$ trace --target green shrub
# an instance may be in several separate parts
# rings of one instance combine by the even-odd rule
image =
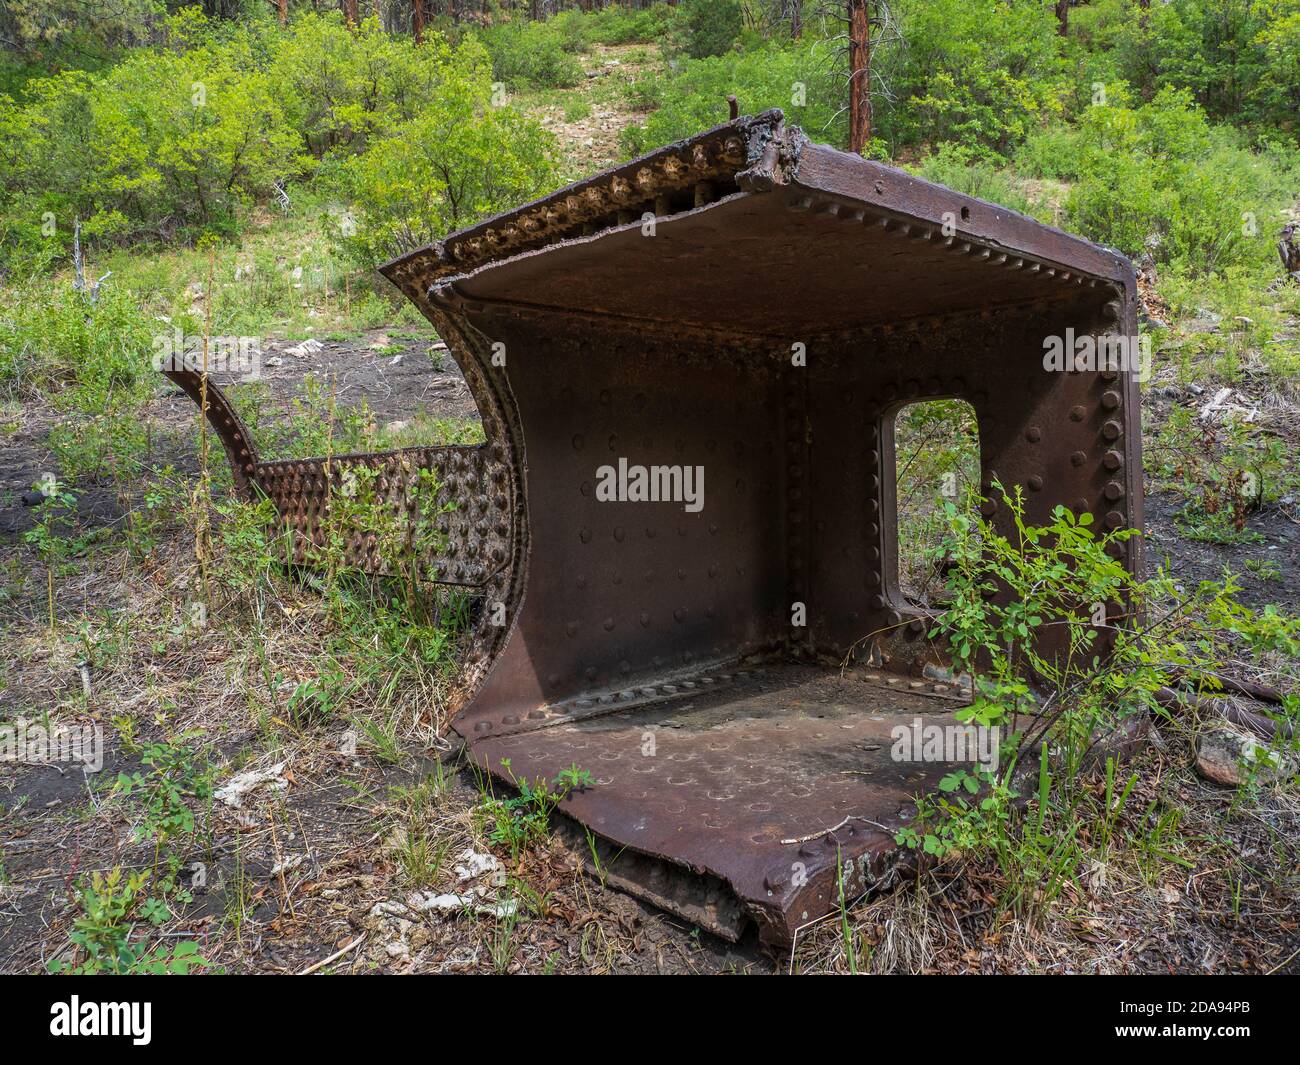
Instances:
[[[677,9],[665,3],[657,3],[639,10],[613,6],[582,16],[585,22],[587,38],[590,42],[611,45],[638,43],[649,43],[664,39],[670,33]]]
[[[360,213],[358,232],[346,241],[359,260],[370,265],[424,244],[455,229],[544,192],[557,182],[553,138],[534,120],[508,106],[490,106],[491,73],[485,52],[469,41],[450,56],[438,94],[431,99],[421,115],[404,124],[351,164],[352,192]]]
[[[949,143],[941,145],[938,150],[924,159],[918,169],[925,178],[971,196],[1004,206],[1024,214],[1041,216],[1044,221],[1050,220],[1014,181],[1010,171],[998,169],[983,159],[973,158],[973,150]]]
[[[888,142],[895,155],[904,146],[954,141],[984,155],[1001,156],[1060,112],[1062,96],[1069,84],[1061,40],[1056,34],[1051,5],[1023,0],[904,0],[895,11],[906,46],[880,47],[872,62],[880,83],[889,87],[889,97],[879,94],[875,116],[878,135]]]
[[[1132,109],[1120,106],[1091,106],[1080,120],[1076,167],[1078,179],[1065,204],[1070,223],[1091,238],[1113,245],[1133,257],[1148,251],[1156,261],[1191,275],[1209,274],[1240,265],[1261,265],[1272,256],[1272,238],[1280,222],[1280,210],[1288,198],[1285,181],[1295,162],[1246,150],[1231,131],[1211,126],[1185,90],[1162,90],[1150,104]]]
[[[539,88],[565,88],[577,85],[583,78],[582,66],[572,53],[582,49],[584,42],[581,35],[573,31],[574,21],[557,19],[546,22],[533,22],[522,19],[513,20],[481,30],[478,35],[491,57],[493,80],[503,83],[512,90]]]
[[[683,61],[673,72],[653,71],[635,83],[631,90],[634,103],[650,112],[643,123],[626,127],[620,141],[629,154],[638,154],[672,142],[727,120],[727,94],[735,93],[743,113],[754,114],[774,106],[783,109],[789,122],[800,125],[814,139],[842,142],[846,128],[838,101],[839,88],[832,72],[832,49],[823,42],[809,41],[782,48],[772,44],[755,52],[732,53],[708,59]]]
[[[98,76],[75,71],[29,84],[25,104],[0,100],[0,156],[7,188],[32,225],[48,210],[66,246],[74,217],[80,217],[85,237],[134,238],[206,229],[228,231],[239,205],[269,193],[275,180],[302,172],[301,141],[289,124],[281,96],[268,74],[258,69],[249,36],[243,35],[181,51],[140,51]]]
[[[314,159],[362,153],[374,139],[390,134],[398,126],[418,116],[439,91],[451,48],[444,37],[429,33],[418,47],[410,37],[389,35],[373,17],[354,29],[347,27],[337,11],[323,15],[308,13],[292,21],[288,33],[271,38],[268,73],[283,101],[289,121]]]
[[[1236,122],[1258,128],[1284,130],[1293,138],[1300,101],[1300,5],[1297,0],[1227,3],[1211,0],[1167,0],[1134,17],[1132,10],[1120,16],[1121,27],[1113,39],[1120,73],[1147,100],[1163,89],[1186,90],[1213,120]]]
[[[740,0],[683,0],[676,28],[675,47],[689,58],[700,59],[722,55],[731,49],[743,29],[743,16]]]

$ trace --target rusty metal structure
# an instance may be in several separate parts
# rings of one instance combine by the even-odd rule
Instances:
[[[950,721],[968,694],[943,674],[944,652],[928,640],[924,612],[899,591],[893,424],[898,409],[916,400],[961,397],[975,408],[983,482],[1023,487],[1027,521],[1045,521],[1058,503],[1097,515],[1103,528],[1142,527],[1137,376],[1112,366],[1046,370],[1044,339],[1136,336],[1135,275],[1122,255],[889,167],[810,142],[777,111],[734,120],[471,227],[385,265],[382,271],[434,324],[460,365],[484,421],[485,445],[265,463],[219,389],[209,388],[209,413],[244,490],[265,492],[304,544],[317,537],[333,491],[349,464],[370,464],[398,506],[419,468],[434,469],[457,509],[443,518],[447,549],[428,563],[437,579],[479,590],[486,605],[452,720],[476,762],[498,775],[539,779],[574,764],[591,772],[596,785],[571,795],[560,809],[589,832],[610,881],[730,939],[755,925],[763,942],[781,946],[848,896],[888,884],[908,855],[893,843],[915,797],[952,766],[892,760],[890,735],[898,724]],[[650,470],[702,470],[701,506],[602,492],[602,476],[621,463]],[[183,368],[169,374],[197,399],[199,376]],[[359,564],[373,559],[363,536],[349,547]],[[1128,567],[1140,567],[1138,539],[1122,547]],[[984,510],[996,526],[1004,509],[990,501]]]

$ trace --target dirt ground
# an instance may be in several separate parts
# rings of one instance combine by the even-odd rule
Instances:
[[[0,565],[6,575],[0,620],[12,654],[0,693],[0,714],[105,724],[104,767],[94,774],[47,765],[0,764],[0,972],[34,972],[67,955],[76,883],[91,871],[150,866],[151,846],[135,840],[132,810],[110,794],[116,776],[140,769],[139,743],[168,735],[200,733],[220,769],[218,787],[241,774],[264,771],[264,780],[234,802],[213,801],[185,858],[184,880],[194,901],[158,930],[158,942],[193,938],[214,967],[228,972],[373,971],[398,972],[727,972],[844,971],[848,965],[838,921],[808,930],[791,957],[772,958],[751,942],[731,945],[598,883],[555,841],[516,866],[484,842],[480,784],[456,759],[453,744],[412,717],[395,751],[348,743],[337,726],[258,720],[245,698],[256,651],[218,624],[195,640],[137,638],[113,665],[95,671],[84,695],[75,642],[51,643],[45,625],[45,582],[20,539],[33,518],[20,496],[53,462],[44,442],[54,413],[34,408],[0,445]],[[873,971],[1034,972],[1296,971],[1299,814],[1294,797],[1281,789],[1248,804],[1191,772],[1185,737],[1161,730],[1137,762],[1140,801],[1130,803],[1134,831],[1177,808],[1180,861],[1093,871],[1037,923],[992,922],[997,887],[988,869],[951,866],[852,912]],[[298,359],[271,344],[265,379],[273,408],[284,416],[308,372],[332,378],[340,404],[368,403],[380,425],[418,416],[474,417],[474,405],[452,360],[435,369],[424,352],[429,342],[373,332]],[[193,579],[192,542],[178,532],[147,559],[133,562],[121,548],[80,560],[59,585],[59,615],[96,619],[107,605],[163,632]],[[1151,550],[1190,581],[1267,554],[1281,569],[1281,581],[1246,580],[1246,601],[1300,603],[1295,517],[1278,507],[1255,517],[1263,541],[1229,549],[1189,543],[1172,527],[1173,500],[1154,495],[1147,510]],[[312,675],[317,594],[305,583],[274,604],[275,655],[292,680]],[[194,407],[180,392],[165,384],[149,408],[155,449],[185,470],[194,468]],[[122,507],[109,486],[82,492],[79,512],[83,530],[122,521]],[[412,832],[426,832],[439,857],[426,889],[413,889],[406,874]],[[440,892],[472,900],[446,913],[436,900]],[[122,720],[132,721],[132,750],[122,741]]]

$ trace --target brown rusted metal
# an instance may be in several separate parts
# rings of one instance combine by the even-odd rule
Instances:
[[[221,443],[230,464],[236,491],[244,496],[250,493],[258,460],[256,448],[247,428],[224,392],[209,378],[205,385],[204,374],[199,370],[187,367],[178,360],[169,360],[161,372],[180,387],[202,410]]]
[[[1027,521],[1045,521],[1058,503],[1098,515],[1103,528],[1142,527],[1137,376],[1120,371],[1052,372],[1043,367],[1045,337],[1136,335],[1134,272],[1124,257],[1005,210],[808,140],[772,112],[733,121],[464,230],[382,268],[447,340],[483,417],[482,471],[454,487],[466,502],[486,476],[497,498],[448,536],[480,539],[492,561],[473,573],[502,626],[485,628],[452,722],[476,760],[503,779],[549,777],[572,763],[593,773],[596,783],[561,808],[594,833],[613,881],[728,937],[754,924],[766,942],[781,945],[848,895],[889,882],[903,856],[892,840],[909,815],[910,799],[952,766],[892,759],[889,736],[899,722],[951,723],[963,690],[925,679],[945,657],[926,637],[925,614],[898,587],[893,415],[912,400],[958,397],[972,404],[979,426],[983,482],[1023,488]],[[703,505],[603,498],[597,484],[619,465],[703,470]],[[254,465],[282,513],[310,528],[301,485],[313,475]],[[1141,566],[1136,538],[1120,549],[1131,569]],[[1005,530],[1005,508],[991,502],[986,513]]]
[[[222,444],[232,468],[236,492],[246,498],[269,497],[291,539],[290,556],[296,564],[312,563],[326,547],[332,499],[355,483],[358,469],[374,471],[368,487],[376,505],[388,507],[403,518],[410,538],[418,523],[420,471],[433,474],[438,513],[429,515],[427,556],[415,559],[426,580],[481,589],[496,580],[510,564],[512,513],[505,468],[493,459],[491,449],[481,446],[414,447],[393,451],[261,462],[250,434],[222,389],[209,378],[205,387],[202,371],[172,363],[162,370],[201,407],[206,386],[207,418]],[[381,545],[372,530],[341,530],[341,563],[379,574],[392,567],[391,551],[399,545]]]

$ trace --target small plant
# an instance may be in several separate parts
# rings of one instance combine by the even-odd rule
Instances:
[[[503,759],[501,764],[514,782],[519,794],[513,798],[501,799],[487,795],[480,809],[489,827],[488,837],[492,843],[508,847],[513,861],[517,862],[527,848],[546,839],[549,831],[549,819],[552,812],[570,793],[593,786],[594,781],[589,771],[577,768],[576,764],[560,771],[550,782],[543,779],[533,782],[513,778],[510,759]]]
[[[44,496],[35,509],[36,524],[24,534],[24,541],[30,545],[45,566],[47,579],[47,603],[49,627],[52,637],[56,632],[57,627],[55,601],[55,573],[59,565],[74,549],[73,540],[59,534],[59,527],[66,528],[69,524],[69,513],[75,514],[76,496],[57,480],[49,479],[32,487]]]
[[[80,912],[74,919],[70,939],[76,954],[72,960],[56,960],[50,964],[51,972],[76,975],[119,974],[183,975],[206,964],[194,942],[182,942],[170,947],[161,945],[149,950],[147,941],[135,938],[137,923],[142,920],[148,927],[157,927],[171,916],[166,903],[146,892],[151,875],[147,872],[126,873],[119,867],[107,873],[94,872],[77,897]]]
[[[1155,709],[1154,692],[1186,683],[1196,689],[1217,690],[1220,664],[1245,653],[1295,655],[1300,623],[1271,607],[1255,612],[1236,602],[1236,582],[1203,582],[1190,594],[1181,593],[1165,575],[1139,581],[1114,555],[1130,534],[1125,529],[1097,535],[1090,516],[1057,507],[1046,525],[1026,525],[1020,496],[1002,493],[1006,535],[982,519],[945,506],[948,535],[932,550],[948,560],[946,584],[952,599],[933,618],[931,637],[947,641],[956,667],[974,676],[973,702],[956,713],[961,722],[1007,729],[999,773],[955,771],[942,778],[935,794],[918,797],[916,819],[897,834],[897,842],[940,860],[955,852],[991,854],[1004,877],[1003,906],[1032,921],[1076,878],[1088,853],[1103,864],[1121,831],[1120,822],[1137,778],[1118,779],[1113,761],[1107,762],[1100,796],[1088,785],[1088,757],[1102,737],[1112,734],[1126,717]],[[1181,862],[1168,841],[1178,827],[1148,813],[1142,824],[1157,826],[1133,841],[1143,853],[1163,861]],[[1020,812],[1017,759],[1031,751],[1037,762],[1039,789],[1027,813]]]
[[[1268,582],[1282,582],[1282,570],[1278,563],[1271,559],[1262,558],[1260,559],[1250,559],[1245,561],[1245,568],[1260,580]]]
[[[145,745],[140,756],[149,773],[119,774],[113,789],[124,798],[134,798],[138,801],[141,817],[135,831],[137,841],[153,840],[154,846],[153,875],[158,876],[160,865],[165,858],[166,868],[157,884],[166,895],[178,890],[177,877],[183,863],[182,855],[172,850],[171,844],[194,835],[196,820],[189,804],[191,800],[210,801],[212,793],[212,769],[194,752],[182,744],[158,742]],[[187,892],[181,894],[188,902]]]

